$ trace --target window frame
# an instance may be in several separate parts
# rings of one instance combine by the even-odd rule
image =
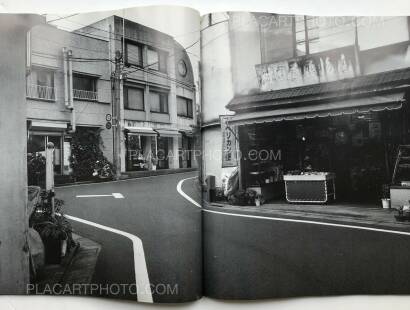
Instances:
[[[124,109],[128,110],[137,111],[145,111],[145,88],[143,87],[127,85],[124,85],[124,105]],[[143,103],[142,109],[133,108],[128,105],[129,101],[129,97],[128,92],[129,89],[136,89],[142,91],[142,105]]]
[[[168,52],[159,49],[151,46],[147,46],[147,68],[150,70],[152,70],[166,74],[168,73]],[[148,61],[148,52],[151,51],[156,52],[158,60],[156,63],[149,64]],[[158,68],[154,68],[151,66],[155,64],[157,64]],[[163,64],[162,60],[164,60],[164,67],[161,65]]]
[[[177,116],[186,118],[193,119],[194,115],[193,99],[185,97],[181,96],[177,96]],[[182,114],[178,112],[178,104],[180,99],[184,100],[186,107],[187,114]],[[190,106],[190,110],[189,108]]]
[[[149,94],[154,93],[159,94],[160,98],[160,104],[159,102],[160,110],[161,111],[158,111],[152,110],[152,106],[150,101],[150,113],[169,114],[169,93],[170,92],[161,90],[153,89],[155,90],[150,90]],[[166,108],[166,111],[163,111],[162,107],[165,106],[164,104],[163,106],[163,98],[165,98]]]
[[[125,43],[124,60],[124,64],[129,67],[132,66],[143,67],[144,65],[144,46],[141,44],[140,43],[128,40],[126,40]],[[128,48],[129,44],[130,45],[137,47],[139,52],[139,63],[134,63],[129,61]]]
[[[99,92],[98,91],[97,87],[98,77],[81,73],[73,72],[73,89],[80,90],[95,92]],[[93,90],[83,89],[81,89],[74,87],[74,80],[76,77],[79,78],[83,78],[90,79],[92,82],[93,86]]]
[[[26,98],[30,99],[31,100],[35,100],[51,102],[55,102],[57,101],[55,81],[56,75],[56,69],[48,67],[36,66],[33,65],[31,69],[29,74],[26,77]],[[28,87],[32,87],[33,86],[37,87],[35,88],[42,87],[46,87],[50,88],[52,93],[51,98],[46,98],[39,95],[35,96],[32,96],[27,93],[28,91]],[[39,81],[38,75],[39,71],[41,73],[47,73],[51,75],[50,79],[51,85],[42,85]],[[36,77],[35,81],[32,80],[32,74],[35,73]]]

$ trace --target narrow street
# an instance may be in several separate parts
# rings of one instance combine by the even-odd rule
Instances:
[[[57,188],[56,193],[57,197],[64,200],[65,204],[63,210],[65,214],[134,235],[142,241],[154,302],[176,302],[192,300],[197,298],[201,292],[201,210],[182,197],[177,191],[177,185],[181,180],[197,177],[197,172],[184,173],[134,179],[115,182],[69,186]],[[141,266],[134,266],[133,245],[130,239],[119,234],[77,221],[70,220],[76,232],[101,244],[102,250],[98,261],[93,283],[102,284],[115,284],[124,285],[135,284],[134,269]],[[198,201],[200,194],[193,180],[183,184],[183,191]],[[111,294],[110,297],[137,299],[136,295],[131,294],[123,295]]]
[[[204,211],[204,259],[207,263],[205,267],[205,291],[208,296],[227,299],[285,298],[283,297],[364,294],[406,294],[410,292],[410,280],[408,268],[410,253],[410,228],[397,230],[362,227],[356,224],[337,224],[337,219],[331,222],[323,222],[284,217],[280,218],[270,215],[228,210],[218,207],[210,207]]]

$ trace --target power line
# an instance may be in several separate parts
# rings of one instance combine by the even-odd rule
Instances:
[[[59,17],[53,20],[47,21],[47,24],[57,21],[72,17],[80,14],[78,13],[74,13],[76,14],[73,14],[63,17],[56,15]]]

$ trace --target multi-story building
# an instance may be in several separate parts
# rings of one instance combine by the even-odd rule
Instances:
[[[55,144],[55,173],[61,175],[70,175],[71,136],[78,127],[99,128],[103,144],[102,151],[109,161],[113,160],[113,135],[111,127],[106,128],[106,122],[112,118],[114,92],[111,77],[114,71],[115,52],[120,51],[123,56],[121,60],[120,120],[121,138],[121,171],[189,168],[197,165],[193,150],[197,142],[194,136],[196,117],[195,87],[191,63],[184,49],[170,36],[155,30],[115,16],[111,16],[99,22],[73,32],[69,32],[47,25],[34,27],[28,38],[27,108],[28,130],[28,153],[43,152],[48,141]]]
[[[30,32],[28,48],[29,52],[26,95],[27,99],[28,141],[28,153],[43,152],[48,142],[53,142],[55,147],[55,174],[60,175],[70,175],[71,134],[75,127],[86,127],[101,128],[101,135],[104,143],[103,152],[108,159],[112,160],[112,134],[110,130],[105,129],[106,115],[111,113],[111,89],[110,74],[108,62],[108,41],[61,30],[49,25],[35,26]]]
[[[203,110],[204,115],[203,144],[208,154],[219,148],[229,135],[238,146],[227,150],[225,142],[218,164],[204,156],[204,174],[214,174],[220,184],[222,167],[239,167],[242,188],[270,186],[270,192],[275,191],[272,184],[281,178],[281,174],[294,170],[302,171],[307,165],[317,171],[333,171],[336,175],[336,186],[339,197],[347,199],[369,195],[375,198],[380,197],[381,183],[390,183],[398,144],[410,143],[407,100],[410,75],[409,17],[321,17],[243,13],[230,13],[225,23],[215,21],[223,15],[213,15],[204,21],[202,56],[204,65],[203,76]],[[219,57],[215,56],[214,50],[222,52],[229,65],[221,62]],[[218,115],[235,114],[226,118],[227,123],[218,121]],[[217,145],[210,143],[214,136],[219,136],[221,144]],[[223,79],[225,83],[223,87],[218,88],[214,80]]]
[[[121,161],[122,171],[131,171],[149,169],[165,169],[188,168],[197,166],[197,160],[192,151],[196,148],[198,141],[194,138],[197,121],[196,110],[196,92],[192,67],[190,60],[184,48],[180,45],[170,36],[156,30],[116,16],[112,16],[78,30],[93,36],[106,38],[110,43],[110,55],[114,55],[115,51],[121,51],[123,71],[121,86],[121,127],[123,128],[121,142],[123,156]],[[156,157],[153,161],[153,153]]]

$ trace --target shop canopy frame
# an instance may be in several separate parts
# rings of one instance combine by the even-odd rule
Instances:
[[[362,98],[355,98],[300,106],[290,107],[285,106],[274,110],[269,110],[255,111],[237,114],[233,116],[229,123],[237,126],[273,122],[297,120],[331,117],[364,113],[377,112],[388,110],[396,110],[401,109],[405,100],[405,91],[400,92],[380,95],[374,95]]]

